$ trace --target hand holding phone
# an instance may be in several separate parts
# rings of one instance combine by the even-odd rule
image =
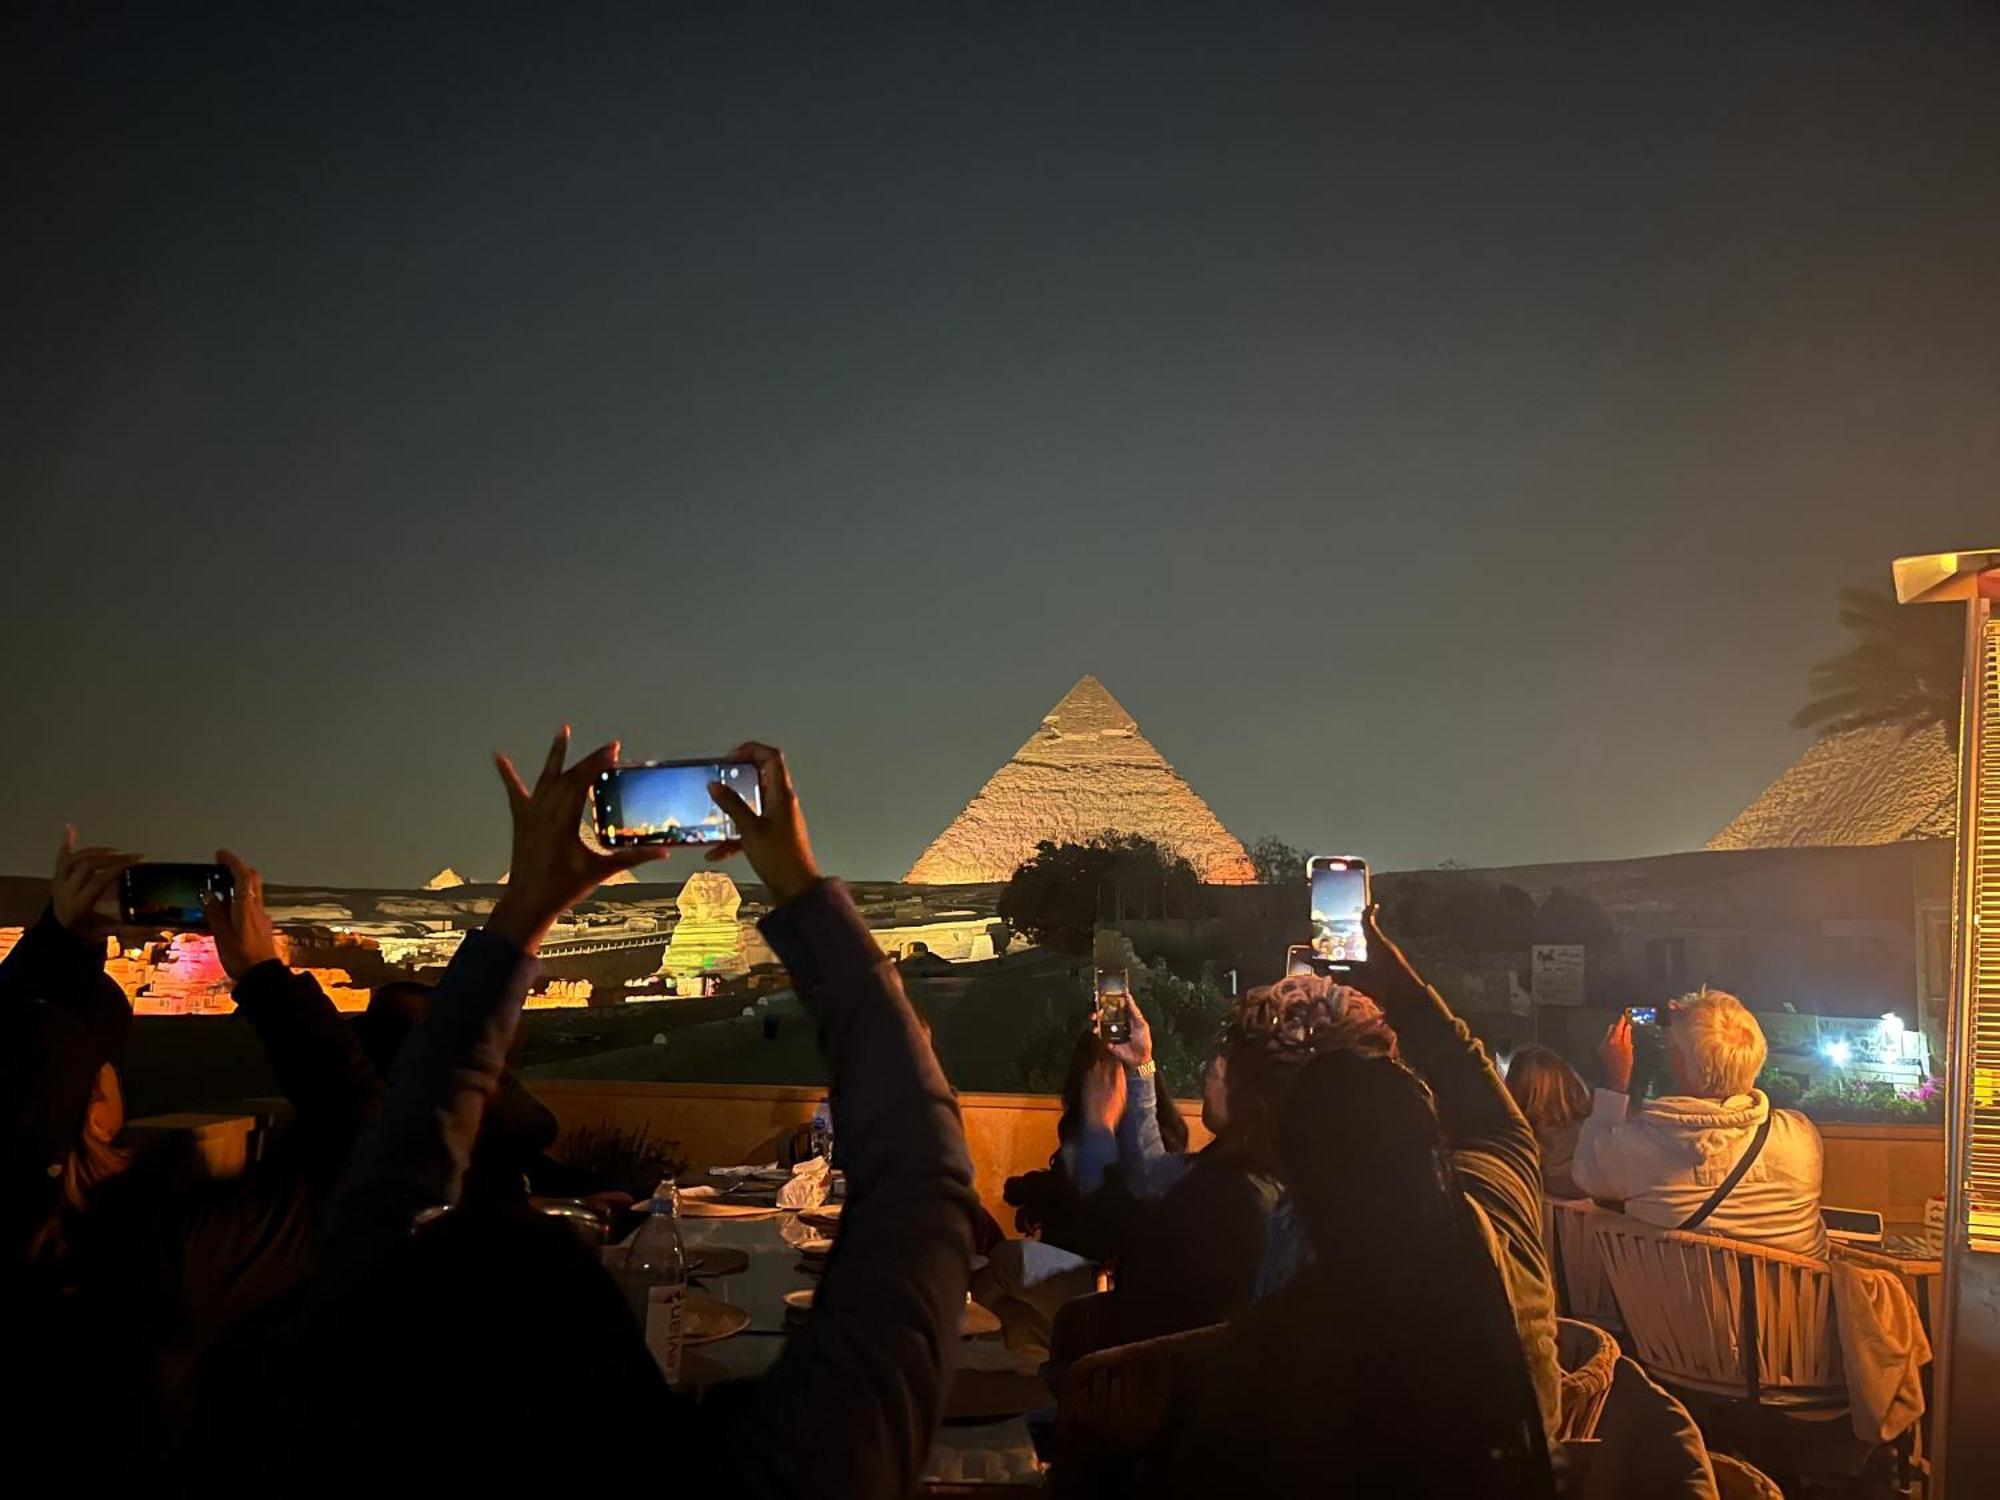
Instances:
[[[712,862],[743,853],[776,904],[786,904],[812,888],[821,878],[810,845],[806,824],[784,755],[775,747],[752,741],[739,746],[730,759],[748,762],[757,769],[758,803],[754,805],[730,786],[716,781],[708,790],[738,831],[734,838],[711,848],[705,857]]]
[[[506,789],[513,826],[508,888],[488,916],[486,930],[533,956],[554,920],[613,874],[666,856],[668,850],[653,848],[593,849],[583,838],[580,826],[598,776],[616,763],[617,743],[608,743],[573,766],[566,766],[570,740],[570,728],[565,724],[555,738],[532,790],[526,785],[508,755],[496,754],[496,764]]]
[[[262,874],[230,851],[218,850],[216,859],[229,878],[229,891],[204,893],[203,902],[207,926],[213,935],[219,960],[232,981],[237,981],[265,962],[283,959],[285,955],[266,908]]]
[[[81,937],[95,938],[102,935],[110,925],[106,914],[99,910],[102,904],[112,900],[126,869],[139,863],[141,857],[105,846],[77,847],[78,834],[74,825],[66,825],[64,841],[57,851],[50,893],[51,910],[59,926]]]

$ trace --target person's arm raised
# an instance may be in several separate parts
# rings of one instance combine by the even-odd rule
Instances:
[[[1131,1032],[1128,1041],[1108,1045],[1108,1054],[1126,1067],[1128,1085],[1124,1111],[1117,1134],[1121,1170],[1129,1187],[1141,1197],[1161,1197],[1177,1183],[1190,1158],[1167,1152],[1159,1128],[1157,1083],[1151,1027],[1134,997],[1127,998]]]
[[[514,820],[510,883],[482,930],[465,938],[439,985],[430,1015],[405,1046],[383,1105],[363,1131],[329,1205],[326,1254],[340,1281],[406,1234],[417,1212],[456,1200],[489,1094],[498,1083],[509,1043],[535,971],[534,954],[555,919],[612,874],[667,855],[662,847],[601,851],[584,844],[578,830],[592,782],[616,760],[616,744],[608,744],[565,771],[570,730],[558,733],[535,787],[530,792],[505,754],[496,757]]]
[[[231,872],[231,896],[204,898],[205,915],[238,1009],[252,1028],[297,1117],[292,1128],[299,1165],[316,1188],[325,1189],[343,1166],[358,1134],[380,1104],[387,1088],[354,1033],[312,974],[292,971],[266,908],[262,873],[230,851],[218,850],[216,860]]]
[[[793,1338],[728,1439],[727,1461],[751,1493],[810,1494],[832,1500],[913,1492],[940,1419],[948,1366],[961,1338],[977,1201],[955,1099],[905,997],[898,973],[882,954],[840,883],[820,879],[783,756],[754,742],[734,754],[760,766],[761,814],[718,783],[710,790],[742,835],[709,855],[746,854],[775,903],[760,929],[787,967],[803,1003],[819,1023],[832,1068],[837,1148],[849,1189],[837,1244],[815,1298],[813,1315]]]
[[[1532,1166],[1536,1160],[1533,1133],[1480,1044],[1433,987],[1428,986],[1399,947],[1387,938],[1379,925],[1379,908],[1370,907],[1364,916],[1369,958],[1354,970],[1351,981],[1379,1004],[1396,1035],[1401,1058],[1430,1085],[1448,1146],[1455,1148],[1474,1146],[1526,1149]]]
[[[56,856],[48,906],[0,964],[0,1004],[36,998],[60,1004],[75,1003],[92,994],[88,982],[105,968],[105,940],[112,928],[97,908],[115,892],[120,875],[143,857],[105,846],[77,847],[77,829],[70,824]]]

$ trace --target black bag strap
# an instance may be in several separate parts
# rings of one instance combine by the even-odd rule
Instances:
[[[1681,1232],[1694,1230],[1707,1220],[1739,1183],[1761,1154],[1771,1130],[1772,1116],[1768,1112],[1765,1121],[1760,1124],[1749,1145],[1727,1176],[1716,1188],[1709,1198],[1677,1227]]]

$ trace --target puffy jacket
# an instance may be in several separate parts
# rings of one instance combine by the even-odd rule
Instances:
[[[1767,1117],[1772,1121],[1770,1135],[1758,1159],[1699,1230],[1820,1258],[1828,1252],[1821,1212],[1822,1144],[1813,1123],[1797,1112],[1772,1109],[1767,1095],[1755,1089],[1723,1100],[1686,1096],[1660,1096],[1629,1112],[1627,1095],[1598,1089],[1591,1116],[1583,1123],[1571,1171],[1578,1186],[1598,1201],[1622,1202],[1626,1213],[1646,1223],[1673,1230],[1694,1214],[1728,1175]]]

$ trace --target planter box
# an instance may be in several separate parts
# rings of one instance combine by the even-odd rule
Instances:
[[[1945,1190],[1943,1125],[1889,1125],[1829,1123],[1818,1126],[1824,1147],[1823,1202],[1831,1206],[1875,1209],[1892,1225],[1922,1226],[1925,1199]]]

